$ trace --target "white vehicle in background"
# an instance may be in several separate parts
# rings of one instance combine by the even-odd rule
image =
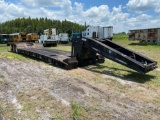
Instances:
[[[44,30],[44,35],[41,35],[39,41],[39,43],[42,43],[44,47],[45,46],[57,46],[57,43],[59,38],[57,36],[59,35],[56,35],[56,28],[51,28],[53,29],[48,29]]]
[[[82,37],[91,38],[101,38],[99,39],[103,38],[112,40],[113,38],[113,26],[102,27],[98,26],[91,26],[87,28],[85,32],[84,30],[82,33]]]
[[[66,44],[70,41],[69,40],[68,33],[60,33],[59,36],[59,42],[63,44],[63,43]]]

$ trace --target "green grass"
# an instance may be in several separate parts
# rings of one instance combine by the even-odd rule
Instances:
[[[5,52],[9,50],[9,46],[8,46],[5,44],[0,44],[0,53],[3,52]]]
[[[0,58],[6,58],[12,60],[28,60],[28,57],[18,54],[10,52],[8,51],[10,51],[10,47],[5,44],[0,44]]]
[[[28,111],[30,109],[30,105],[26,103],[26,104],[23,105],[22,111]]]
[[[125,34],[114,34],[113,36],[113,40],[128,40],[128,36]]]
[[[54,120],[63,120],[63,119],[60,113],[56,113],[55,118],[52,119]]]
[[[74,120],[80,120],[85,111],[81,104],[80,104],[76,102],[71,102],[72,115],[73,119]]]
[[[67,43],[69,44],[58,44],[57,47],[48,47],[51,49],[61,50],[66,51],[71,51],[71,43]]]

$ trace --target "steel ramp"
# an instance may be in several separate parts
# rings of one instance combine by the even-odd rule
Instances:
[[[88,47],[94,51],[107,58],[111,60],[121,64],[132,69],[141,73],[146,73],[157,68],[157,62],[138,53],[128,49],[115,43],[114,42],[107,39],[99,39],[87,38],[83,38],[81,39],[87,42],[86,47]]]

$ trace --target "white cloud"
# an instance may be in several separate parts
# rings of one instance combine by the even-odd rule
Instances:
[[[5,13],[11,15],[11,16],[20,17],[25,16],[26,13],[24,12],[26,12],[24,8],[19,6],[17,6],[11,3],[11,4],[8,5],[6,9],[7,12]]]
[[[98,7],[95,6],[85,11],[84,12],[84,16],[87,17],[97,18],[98,17],[104,17],[109,14],[109,9],[107,5],[102,5]]]
[[[121,6],[121,4],[117,9],[114,5],[112,12],[113,16],[114,15],[118,13],[121,13],[121,8],[122,10]]]
[[[22,3],[24,3],[29,6],[36,7],[48,7],[57,8],[61,8],[61,9],[66,16],[70,15],[72,11],[72,5],[70,0],[21,0]]]
[[[17,4],[12,3],[4,1],[5,0],[0,0],[0,18],[1,16],[0,22],[4,22],[13,19],[20,17],[28,17],[35,18],[46,17],[49,19],[56,19],[63,20],[65,19],[84,25],[85,21],[88,25],[92,25],[107,26],[113,25],[114,31],[115,32],[121,32],[125,31],[126,32],[130,29],[144,28],[151,27],[155,27],[160,26],[160,20],[151,15],[148,14],[143,12],[144,10],[153,9],[151,10],[156,12],[155,13],[160,14],[160,6],[158,6],[160,2],[157,0],[157,5],[156,5],[152,2],[156,0],[131,0],[127,3],[127,8],[134,11],[138,11],[142,13],[140,14],[133,13],[129,11],[124,12],[124,10],[128,10],[123,8],[126,7],[126,6],[119,5],[118,7],[109,8],[109,6],[107,5],[94,6],[89,8],[84,7],[84,3],[79,3],[77,2],[71,3],[71,0],[46,0],[21,0],[21,3]]]
[[[128,13],[123,13],[122,10],[122,6],[120,5],[117,7],[113,7],[113,8],[110,14],[110,18],[109,21],[110,25],[113,25],[114,32],[117,32],[115,33],[120,32],[125,32],[123,31],[127,32],[128,30],[126,29],[128,29],[126,25],[126,23],[128,19],[130,14]]]
[[[137,18],[137,21],[141,21],[142,22],[147,21],[151,19],[151,16],[146,14],[142,14],[142,15],[137,16],[136,20]]]
[[[76,3],[74,3],[75,7],[76,13],[82,13],[83,11],[83,4],[81,3],[74,2]]]
[[[56,19],[56,16],[54,12],[52,11],[46,10],[45,8],[41,7],[39,13],[40,11],[39,15],[40,13],[42,17],[47,17],[49,19]]]
[[[109,8],[107,5],[95,6],[92,7],[88,9],[84,10],[84,4],[76,2],[75,1],[73,8],[73,12],[72,10],[73,14],[68,18],[71,20],[78,23],[83,24],[84,24],[86,20],[87,24],[94,25],[99,25],[105,23],[103,22],[108,22],[109,20],[110,15]]]
[[[128,26],[128,29],[140,29],[151,28],[152,25],[152,28],[157,26],[155,25],[157,24],[151,24],[152,19],[151,21],[152,16],[151,18],[151,16],[146,14],[141,14],[143,15],[139,15],[135,17],[129,18],[128,18],[126,22],[126,26]]]
[[[62,1],[65,3],[62,4],[62,8],[65,13],[66,16],[67,14],[67,16],[71,14],[72,10],[72,5],[70,0],[66,0]]]
[[[4,19],[0,19],[0,23],[3,22],[13,19],[17,18],[18,17],[26,17],[27,14],[26,13],[27,9],[26,11],[25,7],[13,4],[14,3],[8,3],[3,0],[0,0],[0,17]]]
[[[4,0],[0,0],[0,14],[3,14],[5,11],[5,9],[8,5]]]
[[[116,8],[117,7],[113,7],[112,13],[110,14],[112,14],[111,19],[111,20],[114,24],[115,21],[116,23],[119,22],[120,23],[121,22],[125,22],[129,16],[129,13],[123,13],[122,11],[122,7],[120,4],[120,6]]]
[[[83,11],[83,7],[82,4],[76,4],[77,6],[76,8],[79,6],[80,6],[80,9],[76,9],[79,13],[77,13],[77,17],[80,13],[81,16],[81,18],[79,15],[79,20],[80,18],[82,22],[83,20],[83,24],[86,20],[87,24],[93,25],[96,25],[103,24],[103,22],[108,22],[109,20],[110,15],[109,8],[107,5],[103,5],[96,7],[98,6],[91,7],[90,9],[84,10]]]
[[[131,11],[133,11],[139,14],[141,14],[146,11],[152,10],[156,12],[154,13],[158,13],[157,14],[160,18],[160,0],[129,0],[129,2],[127,4],[127,8]]]
[[[21,0],[21,2],[26,4],[26,5],[34,7],[38,7],[39,5],[39,7],[44,6],[46,7],[51,6],[58,6],[64,3],[61,3],[65,0]]]
[[[157,4],[157,0],[129,0],[129,2],[127,4],[128,9],[132,11],[144,11],[149,10],[155,8],[155,7]]]
[[[160,18],[160,6],[157,6],[155,10],[155,11],[159,16]],[[160,2],[159,3],[160,5]]]

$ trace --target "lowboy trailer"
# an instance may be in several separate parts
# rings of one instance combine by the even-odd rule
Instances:
[[[66,69],[70,69],[75,68],[79,66],[84,66],[97,63],[98,62],[104,62],[106,58],[123,65],[136,71],[142,73],[146,73],[157,68],[157,62],[140,54],[128,49],[113,42],[112,41],[113,32],[113,28],[112,26],[104,27],[95,26],[91,26],[86,29],[87,30],[82,32],[82,34],[80,33],[73,37],[72,42],[72,49],[71,53],[69,52],[60,51],[56,50],[46,49],[40,44],[36,43],[10,43],[12,53],[13,52],[23,54],[34,57],[61,67]]]
[[[146,73],[153,70],[158,67],[157,66],[157,62],[133,51],[125,48],[119,45],[108,39],[98,38],[75,38],[72,42],[72,51],[68,52],[57,50],[48,49],[43,47],[42,44],[36,43],[28,43],[24,42],[10,43],[10,51],[29,56],[45,61],[51,63],[56,66],[59,66],[65,69],[71,69],[75,68],[79,66],[84,66],[97,63],[98,62],[104,62],[104,57],[123,65],[141,73]]]

